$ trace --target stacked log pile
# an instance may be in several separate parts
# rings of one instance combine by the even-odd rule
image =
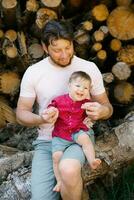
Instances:
[[[14,109],[16,105],[19,89],[20,82],[23,74],[30,64],[31,65],[37,62],[46,56],[42,48],[41,41],[41,33],[44,26],[48,20],[56,19],[61,20],[66,20],[67,24],[71,22],[74,28],[75,53],[82,58],[95,62],[103,74],[105,85],[108,93],[113,104],[126,107],[132,104],[134,97],[133,75],[134,57],[134,5],[131,0],[114,1],[104,0],[97,1],[79,0],[69,0],[65,1],[57,0],[52,1],[50,0],[29,0],[25,1],[15,0],[1,0],[0,9],[1,13],[0,22],[0,93],[1,96],[0,101],[0,109],[4,110],[4,111],[0,118],[0,127],[6,126],[6,123],[15,121],[14,114]],[[7,106],[2,106],[6,101]]]
[[[125,115],[134,108],[134,67],[134,5],[132,0],[96,0],[52,0],[1,0],[0,3],[0,86],[0,128],[6,127],[10,123],[16,124],[15,112],[21,79],[26,69],[31,65],[37,62],[47,56],[42,49],[41,38],[42,29],[48,21],[53,19],[64,20],[68,23],[72,23],[74,30],[74,36],[75,54],[80,57],[96,63],[102,73],[107,93],[114,107],[114,118],[118,112],[121,117]],[[120,128],[115,130],[113,134],[108,132],[105,137],[99,138],[96,147],[99,155],[104,161],[102,168],[90,174],[88,168],[84,168],[85,172],[84,177],[85,183],[91,181],[113,169],[122,167],[127,162],[134,160],[133,127],[133,121],[128,124],[123,126],[127,129]],[[31,161],[31,153],[18,152],[16,157],[17,149],[10,149],[0,146],[0,153],[6,150],[15,154],[1,162],[0,160],[1,177],[5,180],[10,172],[15,171],[23,165],[30,165]],[[1,199],[30,199],[29,193],[19,191],[15,196],[7,196],[8,190],[3,183],[0,189],[2,192]],[[10,179],[9,187],[13,186],[12,191],[18,187],[15,183],[14,177]],[[26,159],[30,160],[28,164],[23,161]],[[8,168],[8,163],[17,163],[10,166]],[[12,141],[12,146],[18,146],[13,143],[16,141]],[[126,138],[128,132],[130,132],[129,138]],[[30,192],[28,182],[27,190]],[[16,138],[19,140],[19,133]],[[28,172],[28,181],[29,179],[29,170]],[[3,191],[4,187],[7,191]],[[30,156],[27,159],[26,155]]]

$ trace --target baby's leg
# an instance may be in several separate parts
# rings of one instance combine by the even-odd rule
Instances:
[[[63,152],[61,151],[56,151],[58,152],[54,152],[53,155],[53,166],[54,172],[57,182],[56,186],[53,188],[53,191],[59,192],[60,190],[60,181],[61,183],[60,179],[59,168],[58,170],[60,160],[63,154]]]
[[[91,169],[95,169],[100,165],[101,161],[100,159],[96,158],[95,157],[95,153],[94,148],[92,142],[90,138],[86,133],[81,133],[83,134],[78,135],[78,137],[76,141],[80,146],[81,144],[84,153],[90,165]]]

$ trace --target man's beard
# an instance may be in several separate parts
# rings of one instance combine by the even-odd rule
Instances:
[[[73,54],[70,58],[69,62],[67,64],[63,65],[60,63],[54,60],[53,57],[50,56],[51,59],[55,64],[60,66],[61,67],[65,67],[71,64],[73,56]]]

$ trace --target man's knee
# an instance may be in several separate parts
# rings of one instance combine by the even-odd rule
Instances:
[[[67,185],[74,186],[77,182],[80,178],[81,180],[81,165],[78,160],[68,159],[64,159],[66,160],[62,160],[59,165],[59,169],[61,178],[63,182]]]

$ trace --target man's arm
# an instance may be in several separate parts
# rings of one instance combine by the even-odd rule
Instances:
[[[82,107],[82,108],[87,110],[86,111],[87,114],[92,120],[107,119],[111,116],[113,112],[113,108],[109,101],[109,100],[106,93],[105,92],[99,95],[92,96],[92,98],[93,102],[85,103]]]
[[[20,96],[18,101],[16,114],[17,120],[20,124],[27,126],[37,126],[43,123],[44,123],[44,121],[42,117],[38,115],[33,113],[32,111],[33,105],[35,101],[35,98],[21,97]]]

